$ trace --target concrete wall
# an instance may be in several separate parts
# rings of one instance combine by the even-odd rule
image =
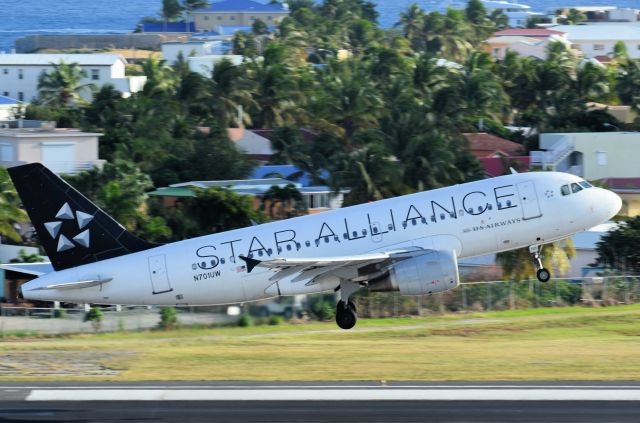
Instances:
[[[581,41],[572,42],[572,47],[582,51],[585,58],[592,58],[596,56],[606,56],[614,51],[614,47],[618,40],[579,40]],[[640,48],[637,47],[640,45],[640,39],[636,40],[630,41],[624,41],[625,44],[630,57],[636,59],[640,58]]]
[[[132,49],[138,49],[159,50],[161,43],[178,39],[178,37],[165,34],[113,34],[111,35],[37,35],[29,36],[17,39],[15,43],[17,53],[30,53],[40,49],[52,49],[59,50],[63,49],[84,48],[94,49],[101,48]]]

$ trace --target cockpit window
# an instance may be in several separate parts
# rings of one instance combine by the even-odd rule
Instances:
[[[589,188],[593,187],[589,182],[583,181],[578,183],[582,186],[582,187],[586,189]]]
[[[571,185],[571,189],[573,193],[576,193],[582,190],[583,188],[577,183],[572,183]]]
[[[563,196],[567,196],[568,195],[571,193],[570,190],[569,185],[563,185],[561,188],[561,192]]]

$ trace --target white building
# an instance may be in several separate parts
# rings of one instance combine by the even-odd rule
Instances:
[[[20,108],[19,102],[12,98],[0,95],[0,121],[7,121],[12,120],[16,118],[16,113],[18,113]]]
[[[567,33],[566,37],[571,43],[573,48],[582,51],[585,58],[610,55],[614,51],[614,47],[617,42],[621,40],[625,44],[630,57],[636,59],[640,58],[640,25],[636,24],[622,23],[617,24],[613,23],[601,23],[603,24],[583,25],[559,25],[551,29]]]
[[[125,72],[126,61],[121,55],[105,54],[0,54],[0,95],[14,98],[20,101],[28,102],[38,97],[38,79],[43,72],[49,72],[53,70],[53,65],[63,62],[68,64],[77,63],[88,75],[79,83],[84,84],[92,83],[98,88],[108,84],[112,85],[126,97],[143,89],[147,77],[141,76],[126,77]],[[88,92],[82,95],[89,100],[92,93]]]
[[[188,58],[189,69],[194,72],[199,73],[205,77],[209,78],[217,63],[221,62],[223,60],[229,60],[235,65],[239,65],[244,61],[244,56],[238,55],[207,55],[205,56],[197,56]]]
[[[161,45],[162,56],[166,63],[172,65],[176,63],[181,54],[184,60],[186,60],[190,57],[205,56],[218,53],[223,43],[222,41],[191,41],[187,42],[168,42]]]
[[[0,166],[7,167],[36,162],[42,163],[56,173],[74,174],[103,164],[104,160],[98,160],[98,140],[102,134],[84,132],[72,129],[57,129],[44,127],[31,129],[0,129]]]
[[[515,28],[520,27],[526,27],[528,20],[533,17],[540,17],[544,16],[543,14],[530,11],[531,7],[527,5],[509,2],[501,0],[481,0],[488,13],[498,10],[504,13],[508,19],[508,25]],[[444,3],[443,8],[450,7],[458,9],[465,9],[467,5],[467,1],[461,0],[453,0],[448,3]]]

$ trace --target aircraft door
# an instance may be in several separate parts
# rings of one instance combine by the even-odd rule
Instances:
[[[165,255],[156,255],[148,258],[148,263],[153,295],[169,292],[173,290],[170,284],[166,268],[166,262]]]
[[[517,184],[517,188],[520,200],[524,220],[532,219],[541,217],[542,215],[535,188],[533,181],[526,181]]]

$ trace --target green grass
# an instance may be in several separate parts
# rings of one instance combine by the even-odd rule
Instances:
[[[84,357],[95,357],[103,366],[121,371],[116,376],[69,376],[64,379],[79,380],[394,380],[634,380],[640,379],[640,305],[599,308],[562,308],[447,315],[416,318],[401,318],[360,320],[356,331],[339,331],[332,322],[297,325],[182,329],[167,332],[159,331],[71,336],[63,339],[42,339],[7,341],[0,342],[0,354],[37,359],[38,354],[50,357],[51,366],[62,366],[57,360],[69,359],[76,352],[82,352]],[[0,380],[45,380],[56,378],[32,372],[4,377],[0,370]],[[113,353],[112,357],[100,357],[107,351]]]

